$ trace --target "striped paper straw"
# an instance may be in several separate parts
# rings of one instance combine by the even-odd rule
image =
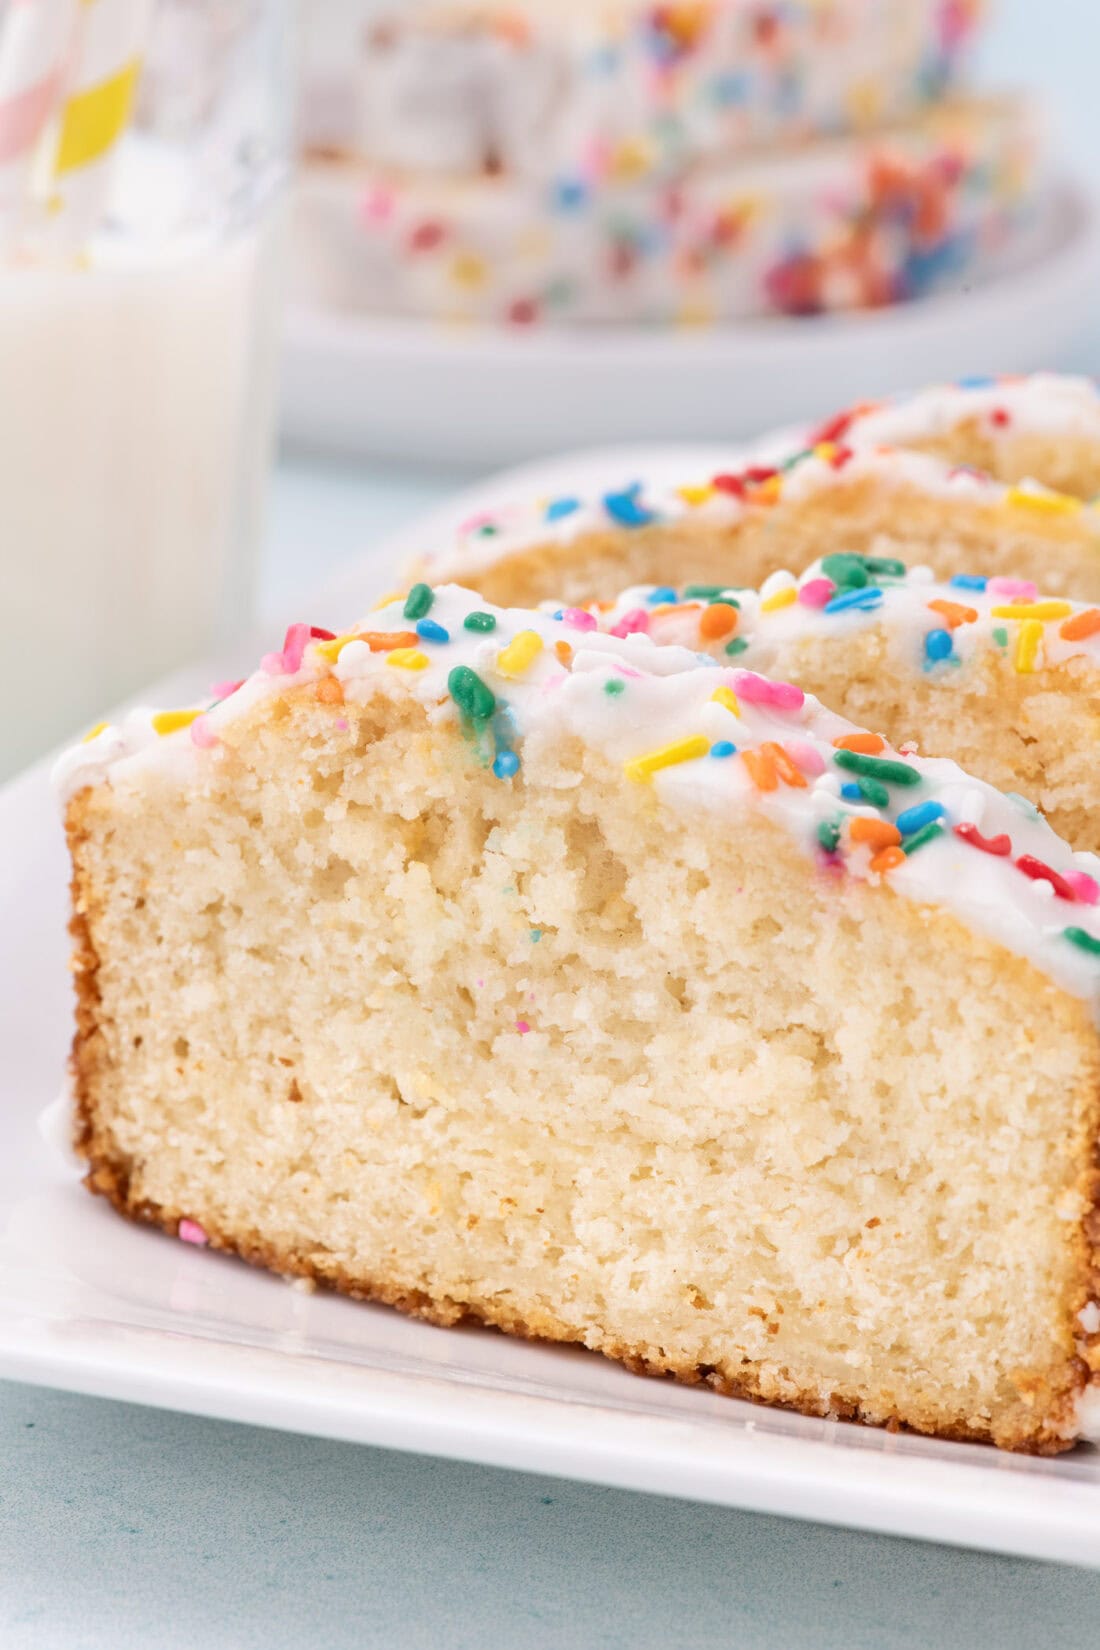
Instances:
[[[149,22],[152,0],[79,0],[77,36],[73,66],[59,115],[52,153],[47,207],[52,218],[50,240],[55,249],[78,251],[95,231],[104,215],[117,146],[129,123]]]
[[[6,238],[16,231],[25,210],[33,153],[62,95],[77,22],[78,0],[10,0],[0,35],[0,231]]]

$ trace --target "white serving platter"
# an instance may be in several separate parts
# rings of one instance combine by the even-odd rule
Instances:
[[[806,1418],[641,1378],[582,1350],[517,1342],[485,1329],[433,1329],[389,1310],[302,1291],[229,1259],[129,1225],[84,1191],[64,1147],[63,1069],[71,1016],[65,931],[67,864],[45,762],[0,793],[0,1375],[200,1414],[954,1544],[1100,1567],[1100,1452],[1088,1445],[1055,1460],[1039,1460]],[[291,617],[337,622],[387,581],[396,559],[429,543],[472,506],[530,490],[559,490],[659,469],[698,475],[726,449],[587,454],[494,478],[372,552]],[[144,696],[153,702],[177,703],[257,656],[261,644],[251,640],[236,659],[207,661]]]
[[[768,426],[825,415],[850,401],[886,394],[900,386],[987,372],[1024,371],[1063,364],[1073,342],[1095,318],[1095,296],[1100,284],[1100,212],[1083,191],[1067,183],[1051,190],[1043,220],[1010,265],[972,287],[873,313],[773,320],[695,330],[642,330],[635,327],[513,330],[486,326],[461,328],[330,310],[307,287],[296,290],[286,317],[281,422],[286,438],[312,447],[394,460],[489,467],[583,444],[745,438]]]

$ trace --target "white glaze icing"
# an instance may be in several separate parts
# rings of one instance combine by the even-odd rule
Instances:
[[[984,435],[996,440],[1007,440],[1022,434],[1054,439],[1077,438],[1100,443],[1100,391],[1090,378],[1038,372],[1030,376],[975,380],[930,387],[914,394],[875,405],[855,414],[841,437],[847,444],[902,446],[942,436],[976,419]]]
[[[289,633],[283,653],[270,656],[239,690],[207,711],[191,727],[159,735],[149,711],[134,711],[118,729],[107,729],[62,758],[55,777],[63,799],[92,784],[140,789],[152,780],[187,788],[225,757],[219,735],[265,701],[334,674],[352,703],[382,693],[414,695],[442,725],[463,723],[451,691],[456,666],[475,671],[507,716],[465,727],[487,762],[512,748],[521,765],[530,742],[575,735],[615,768],[691,739],[685,758],[635,782],[652,784],[661,804],[688,817],[704,809],[728,820],[755,809],[788,831],[811,861],[876,885],[883,880],[900,896],[954,913],[961,921],[1033,963],[1059,985],[1100,1011],[1100,958],[1067,938],[1069,928],[1100,942],[1100,857],[1074,853],[1025,803],[998,793],[945,760],[901,757],[885,747],[880,758],[899,765],[864,775],[885,786],[889,798],[881,807],[842,798],[840,785],[854,781],[850,757],[839,759],[834,741],[855,732],[851,725],[796,689],[676,647],[658,647],[644,635],[615,638],[587,628],[588,620],[493,608],[460,586],[437,589],[427,619],[446,633],[446,640],[423,638],[413,651],[423,668],[401,668],[401,656],[374,650],[365,640],[304,645],[304,631]],[[894,866],[871,869],[875,848],[850,838],[853,820],[875,821],[879,829],[927,802],[941,810],[941,831]],[[371,633],[413,632],[400,600],[369,616],[362,627]],[[1010,858],[987,853],[955,834],[957,825],[1011,839]],[[502,651],[521,633],[537,637],[537,656],[516,674]],[[1016,863],[1025,855],[1043,863],[1074,897],[1061,898],[1049,880],[1031,878]],[[468,614],[490,613],[497,623],[491,635],[465,629]],[[758,782],[760,762],[776,781],[773,790]],[[728,687],[738,700],[738,713],[720,701]],[[835,855],[822,843],[821,830],[835,834]],[[558,657],[561,642],[573,650],[571,661]],[[914,783],[900,784],[898,772],[914,775]],[[721,755],[724,741],[737,752]]]

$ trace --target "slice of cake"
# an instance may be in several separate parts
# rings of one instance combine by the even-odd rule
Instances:
[[[257,674],[208,709],[133,715],[98,732],[60,767],[73,862],[77,1132],[91,1187],[136,1219],[448,1325],[469,1316],[516,1333],[582,1343],[643,1370],[801,1409],[1049,1453],[1073,1444],[1100,1355],[1096,1147],[1100,1134],[1100,861],[1072,851],[1032,814],[948,762],[908,758],[782,683],[647,640],[582,632],[544,613],[500,610],[461,589],[417,587],[341,637],[295,625]]]
[[[921,753],[948,756],[998,789],[1020,793],[1039,806],[1057,832],[1077,847],[1100,851],[1100,794],[1095,756],[1100,743],[1100,608],[1044,595],[1027,581],[962,574],[938,582],[928,568],[907,569],[898,561],[843,552],[812,565],[800,578],[777,572],[757,591],[698,585],[633,587],[614,601],[564,613],[567,626],[599,628],[613,635],[646,634],[658,643],[707,652],[722,662],[793,679],[843,715]]]
[[[623,589],[641,584],[758,586],[779,570],[799,571],[838,549],[927,566],[947,580],[961,567],[977,575],[1027,579],[1053,596],[1100,602],[1100,506],[1029,481],[1013,486],[920,452],[897,449],[857,449],[829,441],[794,455],[782,465],[758,464],[673,486],[653,486],[631,479],[599,496],[568,495],[517,504],[466,522],[452,547],[417,561],[415,576],[464,584],[503,604],[535,605],[547,599],[583,606],[591,600],[614,600]]]
[[[1030,479],[1080,499],[1091,500],[1100,495],[1100,392],[1092,379],[1044,373],[1028,376],[975,378],[878,403],[864,403],[828,419],[810,437],[811,445],[821,441],[843,442],[854,447],[892,446],[931,453],[951,464],[974,467],[1010,485]]]
[[[454,321],[557,325],[583,323],[690,324],[774,314],[795,315],[883,306],[977,279],[1002,261],[1034,214],[1038,173],[1037,129],[1027,104],[1002,99],[947,103],[904,125],[770,155],[693,166],[667,178],[643,156],[627,167],[595,162],[552,181],[494,172],[463,175],[402,170],[367,156],[341,153],[313,159],[297,182],[298,282],[331,306]]]

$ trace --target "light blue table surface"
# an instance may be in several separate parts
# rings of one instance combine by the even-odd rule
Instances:
[[[660,1499],[269,1432],[0,1383],[0,1650],[448,1650],[692,1650],[701,1645],[748,1650],[1057,1650],[1100,1643],[1100,1575],[931,1547]],[[276,484],[262,607],[273,615],[335,571],[358,547],[395,528],[463,478],[445,474],[385,472],[299,458],[283,462]],[[988,60],[996,78],[1031,78],[1055,103],[1064,146],[1100,165],[1100,98],[1096,93],[1100,8],[1094,0],[1001,0],[1002,26]],[[1082,346],[1082,365],[1100,366],[1095,338]]]

